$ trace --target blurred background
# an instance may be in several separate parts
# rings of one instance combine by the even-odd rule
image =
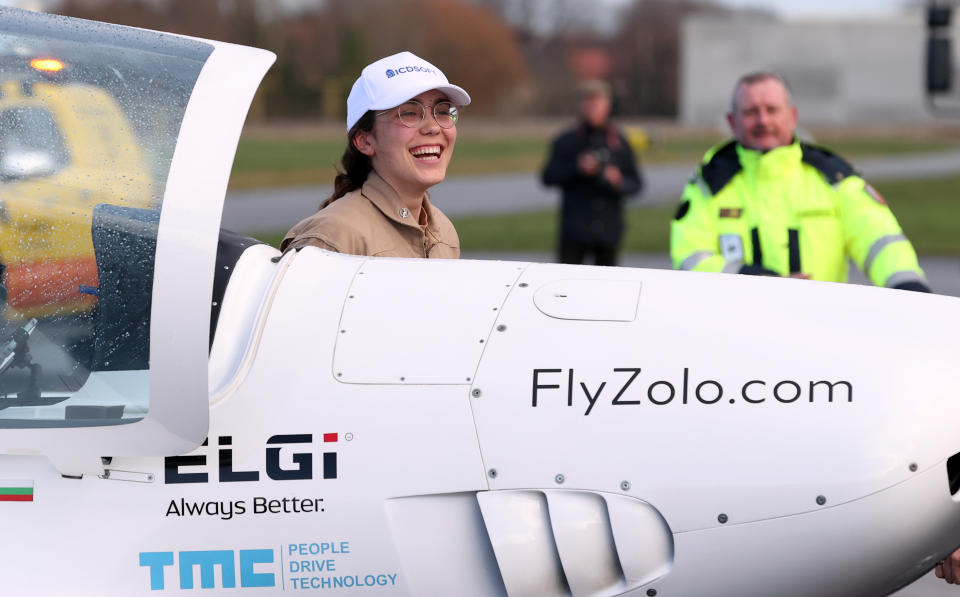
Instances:
[[[466,88],[474,98],[460,122],[457,147],[447,179],[430,196],[456,222],[466,257],[553,261],[556,241],[558,190],[542,188],[538,179],[552,137],[575,120],[577,81],[599,77],[612,83],[615,116],[640,158],[647,185],[642,197],[629,203],[624,264],[666,268],[669,224],[683,186],[707,148],[728,136],[724,118],[736,77],[758,68],[782,73],[792,85],[803,136],[832,148],[852,162],[891,204],[938,292],[960,295],[960,95],[956,82],[934,111],[926,91],[927,2],[918,0],[141,0],[6,0],[3,4],[261,47],[274,51],[278,58],[257,94],[237,153],[224,216],[224,226],[275,243],[289,227],[313,211],[329,193],[336,164],[345,144],[345,97],[362,67],[377,58],[407,49],[440,66],[450,80]],[[960,17],[956,16],[944,34],[960,41]]]

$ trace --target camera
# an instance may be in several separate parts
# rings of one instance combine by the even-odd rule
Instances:
[[[612,155],[610,149],[606,147],[600,147],[590,151],[590,153],[598,163],[601,171],[607,167],[611,163]]]

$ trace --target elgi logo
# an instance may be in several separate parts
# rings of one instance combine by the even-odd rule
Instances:
[[[216,588],[215,573],[216,567],[220,567],[221,587],[226,588],[236,588],[236,560],[234,550],[205,550],[203,551],[179,551],[179,589],[194,589],[194,568],[198,566],[200,573],[200,585],[202,589]],[[240,587],[276,587],[275,574],[271,572],[255,572],[254,564],[270,564],[274,562],[274,553],[272,549],[249,549],[239,551]],[[165,590],[165,567],[174,565],[174,551],[164,552],[140,552],[139,557],[140,567],[150,567],[150,590]]]
[[[291,457],[294,468],[282,468],[280,458],[281,446],[291,444],[312,444],[313,434],[272,435],[267,441],[264,457],[266,473],[269,478],[275,480],[300,480],[313,478],[313,452],[294,452]],[[203,454],[165,457],[165,484],[195,483],[208,483],[208,472],[183,472],[180,468],[207,466],[207,456]],[[218,482],[231,482],[260,481],[260,472],[256,470],[238,471],[233,468],[232,436],[218,436],[218,443],[220,447],[218,455]],[[337,452],[333,451],[322,452],[323,479],[337,479]],[[338,443],[338,433],[324,433],[323,444]],[[205,440],[202,446],[207,446],[209,442]]]

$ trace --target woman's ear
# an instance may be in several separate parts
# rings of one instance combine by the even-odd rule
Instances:
[[[373,157],[375,153],[373,142],[373,136],[371,131],[358,131],[351,140],[355,148],[363,154],[369,157]]]

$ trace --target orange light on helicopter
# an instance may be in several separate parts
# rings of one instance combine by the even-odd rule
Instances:
[[[30,66],[36,70],[47,72],[59,72],[65,67],[64,63],[56,59],[46,58],[36,58],[30,61]]]

